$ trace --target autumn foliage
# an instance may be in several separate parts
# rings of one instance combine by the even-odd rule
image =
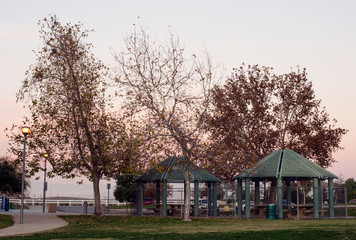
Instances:
[[[329,116],[321,105],[321,101],[315,98],[312,82],[308,80],[306,70],[302,69],[279,75],[275,74],[272,68],[255,65],[249,66],[243,65],[239,68],[235,69],[223,84],[214,88],[210,124],[210,147],[206,157],[210,162],[210,167],[220,178],[228,180],[239,171],[252,166],[255,162],[277,149],[290,149],[314,161],[324,167],[330,166],[335,160],[332,156],[333,152],[341,148],[340,144],[342,136],[348,131],[335,126],[337,120],[328,118]]]

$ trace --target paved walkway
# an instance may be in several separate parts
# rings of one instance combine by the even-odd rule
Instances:
[[[50,230],[68,225],[69,224],[55,215],[62,213],[42,213],[42,206],[30,206],[30,210],[24,210],[24,215],[23,224],[20,224],[20,210],[13,210],[9,212],[1,212],[1,214],[12,215],[15,222],[13,226],[6,228],[0,230],[0,236],[7,236],[23,234],[32,233]]]

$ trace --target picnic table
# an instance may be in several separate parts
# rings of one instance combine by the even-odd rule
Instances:
[[[291,205],[291,208],[287,209],[283,209],[283,213],[286,218],[298,218],[298,214],[300,219],[301,218],[312,218],[313,216],[313,209],[314,205],[312,204],[300,204],[298,205]],[[266,218],[266,210],[267,204],[253,204],[255,205],[251,205],[251,217],[254,218]],[[326,211],[325,209],[323,210],[319,210],[319,213]]]
[[[266,218],[266,210],[267,204],[255,204],[250,206],[252,207],[251,210],[251,217],[258,218]]]

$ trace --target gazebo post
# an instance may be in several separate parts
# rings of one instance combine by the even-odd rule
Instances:
[[[159,209],[160,205],[160,181],[156,181],[156,209]]]
[[[162,192],[162,211],[161,213],[163,217],[166,217],[167,215],[167,181],[165,180],[163,181]]]
[[[250,219],[250,179],[251,178],[247,177],[245,179],[245,214],[246,218]]]
[[[208,193],[208,199],[207,204],[208,202],[208,209],[207,207],[208,212],[208,216],[211,216],[212,214],[212,200],[211,202],[212,198],[211,186],[211,182],[207,182],[208,186],[208,190],[207,195]]]
[[[255,202],[254,200],[255,205],[258,205],[259,204],[260,196],[260,180],[259,178],[255,178],[255,195],[254,193],[255,197]],[[259,211],[258,207],[255,207],[255,213]]]
[[[280,177],[278,178],[277,179],[277,203],[278,213],[278,217],[279,219],[283,219],[283,185],[282,178]]]
[[[289,178],[286,178],[286,197],[287,205],[287,209],[291,209],[291,178],[287,177]]]
[[[334,197],[333,182],[333,178],[328,178],[328,188],[329,192],[328,190],[329,196],[329,216],[330,218],[334,218]]]
[[[237,208],[238,206],[237,211],[237,217],[242,217],[242,180],[243,179],[239,178],[237,180],[237,204],[238,202]]]
[[[266,184],[267,184],[265,179],[263,183],[265,184],[263,184],[264,186],[264,203],[267,204],[268,203],[268,199],[267,194],[268,194]]]
[[[217,182],[213,182],[213,216],[216,217],[217,215]]]
[[[319,212],[319,218],[322,218],[323,216],[323,211],[322,213],[323,208],[323,204],[322,191],[321,179],[319,177],[318,182],[318,202],[319,210],[321,210],[321,212]]]
[[[143,202],[143,182],[139,181],[137,183],[137,202],[136,200],[137,204],[136,206],[137,208],[137,214],[138,216],[142,216]]]
[[[319,217],[319,192],[318,179],[319,178],[315,177],[313,179],[313,207],[314,219],[318,219]]]
[[[199,209],[199,181],[195,180],[194,183],[194,217],[198,217]]]

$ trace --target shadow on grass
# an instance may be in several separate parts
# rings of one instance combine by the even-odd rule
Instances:
[[[44,239],[146,239],[233,239],[269,239],[273,240],[278,239],[299,239],[303,240],[312,239],[356,239],[356,220],[317,220],[295,221],[261,220],[229,219],[195,219],[191,222],[184,222],[177,218],[122,217],[108,216],[103,217],[83,216],[62,216],[63,219],[69,222],[68,226],[48,232],[40,233],[24,236],[7,237],[2,239],[27,239],[31,240]]]
[[[36,234],[29,236],[17,237],[9,237],[3,239],[26,239],[30,240],[47,239],[124,239],[173,239],[171,240],[180,239],[188,240],[203,239],[254,239],[258,240],[279,239],[298,239],[302,240],[311,239],[356,239],[355,232],[344,232],[342,233],[334,231],[318,230],[295,230],[291,231],[285,230],[278,230],[280,231],[241,232],[237,232],[219,233],[221,232],[207,233],[184,234],[170,233],[163,234],[157,233],[142,233],[138,232],[134,233],[130,232],[115,231],[96,231],[74,232],[66,232],[48,233]]]

